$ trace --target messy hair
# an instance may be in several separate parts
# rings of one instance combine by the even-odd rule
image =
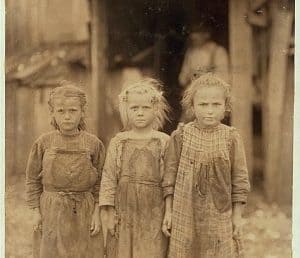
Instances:
[[[185,90],[182,101],[183,110],[190,119],[196,118],[193,109],[193,100],[196,93],[200,88],[209,87],[216,87],[220,88],[224,91],[225,101],[225,114],[227,114],[231,112],[232,105],[232,101],[230,89],[230,85],[221,79],[214,75],[210,73],[203,75],[192,81],[188,88]]]
[[[125,85],[123,90],[119,96],[119,109],[120,115],[124,130],[131,130],[130,122],[128,116],[127,110],[128,106],[128,95],[132,93],[143,94],[149,94],[151,97],[151,102],[155,108],[155,117],[154,121],[152,125],[153,129],[157,130],[162,128],[166,120],[169,120],[167,115],[170,110],[170,108],[164,96],[162,90],[163,86],[162,82],[155,79],[150,78],[146,78],[139,81],[129,85]]]
[[[85,107],[87,103],[87,100],[85,92],[80,89],[75,83],[67,81],[63,81],[59,84],[60,85],[52,90],[51,90],[48,102],[49,108],[51,113],[55,112],[54,111],[54,100],[55,98],[64,97],[78,97],[79,99],[81,108],[83,112],[85,111]],[[86,128],[86,124],[84,118],[85,117],[81,117],[78,127],[78,130],[85,130]],[[59,129],[59,127],[53,116],[51,120],[51,124],[55,129]]]

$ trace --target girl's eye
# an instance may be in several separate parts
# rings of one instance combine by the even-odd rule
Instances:
[[[207,106],[207,103],[200,103],[197,105],[202,106]]]
[[[57,111],[58,113],[62,113],[64,111],[62,109],[58,109]]]
[[[143,109],[151,109],[151,107],[149,106],[143,106]]]
[[[217,106],[221,105],[221,103],[213,103],[213,105]]]

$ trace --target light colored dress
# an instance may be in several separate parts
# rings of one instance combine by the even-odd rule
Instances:
[[[155,132],[152,138],[146,139],[133,139],[129,137],[127,132],[120,133],[111,140],[106,158],[100,190],[99,206],[105,206],[107,205],[115,207],[118,220],[116,238],[108,236],[107,243],[107,258],[165,258],[167,250],[167,240],[161,229],[164,215],[164,195],[162,184],[164,175],[163,158],[166,143],[169,137],[165,133]]]
[[[164,186],[168,188],[169,194],[174,194],[172,217],[172,227],[169,251],[169,258],[234,258],[238,251],[232,237],[232,203],[239,202],[245,204],[249,190],[249,182],[243,145],[240,137],[236,129],[222,124],[212,128],[205,129],[198,126],[197,122],[192,122],[181,126],[172,134],[165,158],[166,172]]]
[[[90,236],[91,220],[95,205],[98,201],[99,188],[105,152],[103,145],[99,139],[85,131],[81,131],[73,135],[64,135],[58,131],[54,131],[43,135],[35,142],[32,148],[28,162],[26,172],[27,201],[31,208],[39,207],[42,218],[42,230],[39,237],[35,232],[35,239],[40,241],[34,241],[34,257],[47,258],[100,258],[104,257],[103,237],[101,232],[94,236]]]

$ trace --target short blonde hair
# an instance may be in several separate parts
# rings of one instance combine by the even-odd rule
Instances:
[[[75,83],[67,81],[62,81],[59,86],[51,90],[48,102],[49,108],[51,113],[53,113],[54,109],[54,100],[55,98],[64,97],[78,97],[79,99],[81,108],[84,113],[87,102],[87,98],[85,92],[83,91],[78,87],[77,87]],[[78,127],[78,130],[85,130],[86,128],[86,124],[84,118],[85,117],[81,117]],[[53,116],[51,120],[51,124],[55,129],[59,129],[59,127]]]
[[[156,114],[155,113],[155,118],[152,127],[157,130],[162,128],[166,120],[169,120],[167,115],[170,110],[170,108],[163,94],[162,87],[163,89],[163,84],[159,81],[155,79],[150,78],[146,78],[129,85],[123,90],[119,96],[119,109],[120,115],[124,130],[129,130],[131,129],[127,111],[128,105],[128,95],[132,93],[143,94],[149,94],[151,97],[151,103],[154,105]]]
[[[210,73],[203,75],[192,81],[188,88],[185,91],[183,96],[182,103],[183,109],[187,116],[191,119],[195,118],[195,115],[193,109],[193,100],[196,93],[200,88],[209,87],[216,87],[220,88],[224,91],[225,103],[225,114],[229,114],[231,112],[232,104],[232,100],[231,96],[230,85],[221,79],[214,75]]]

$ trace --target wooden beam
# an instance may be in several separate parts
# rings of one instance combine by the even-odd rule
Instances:
[[[232,78],[232,90],[234,102],[233,104],[232,119],[232,123],[240,132],[244,141],[249,172],[251,178],[253,163],[253,150],[252,127],[252,64],[252,35],[251,26],[246,21],[246,14],[248,10],[248,0],[229,0],[229,21],[230,43],[230,55]]]
[[[92,131],[98,135],[104,142],[107,142],[106,135],[106,128],[105,124],[106,116],[105,106],[106,96],[106,88],[105,88],[107,72],[107,59],[106,55],[107,49],[107,30],[106,7],[106,0],[90,0],[91,12],[91,67],[92,71],[90,93],[89,92],[90,105],[90,111],[91,119],[90,123]]]
[[[287,81],[287,66],[289,45],[292,32],[293,12],[288,6],[284,5],[281,0],[273,0],[271,3],[272,25],[271,31],[270,46],[269,71],[268,78],[268,89],[267,93],[265,113],[267,132],[265,135],[265,153],[266,157],[265,164],[265,178],[264,187],[269,201],[275,201],[277,190],[281,187],[278,181],[280,171],[280,162],[284,162],[285,157],[280,157],[281,150],[282,124],[284,105],[285,99],[284,99]]]

